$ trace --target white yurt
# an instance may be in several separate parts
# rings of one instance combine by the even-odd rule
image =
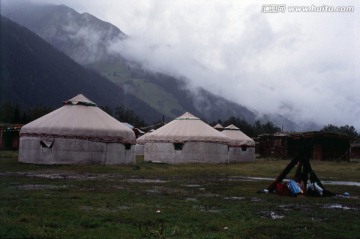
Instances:
[[[221,133],[229,138],[229,162],[250,162],[255,161],[255,141],[242,132],[239,128],[232,124],[228,126],[224,128],[224,129]]]
[[[219,123],[215,125],[214,128],[215,129],[219,131],[223,131],[224,129],[224,127],[220,124]]]
[[[147,136],[147,134],[148,134],[154,131],[154,129],[151,129],[150,131],[144,134],[138,138],[136,140],[135,150],[135,154],[138,155],[143,156],[144,154],[144,150],[145,140]]]
[[[144,144],[143,140],[146,136],[148,133],[145,134],[136,139],[135,152],[136,155],[144,155]]]
[[[134,145],[136,141],[134,132],[122,123],[109,115],[99,108],[91,101],[84,96],[80,94],[75,97],[65,102],[62,107],[23,126],[20,133],[19,162],[39,164],[128,164],[135,163]]]
[[[186,113],[151,133],[145,134],[139,143],[144,143],[144,160],[147,161],[175,164],[188,163],[226,163],[228,155],[228,138],[221,133],[202,121],[198,118],[189,113]]]

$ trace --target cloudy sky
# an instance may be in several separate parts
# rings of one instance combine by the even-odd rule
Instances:
[[[298,122],[311,120],[319,124],[354,125],[360,132],[360,0],[333,1],[329,0],[316,1],[266,0],[257,1],[223,0],[101,0],[32,0],[38,2],[48,2],[70,6],[79,12],[88,12],[103,20],[114,24],[130,37],[125,43],[110,46],[112,50],[120,52],[127,57],[141,62],[149,69],[187,78],[195,86],[202,86],[229,99],[260,112],[269,113],[279,113]],[[353,11],[349,12],[318,12],[322,6],[325,10],[349,5]],[[291,7],[311,7],[314,12],[292,12]]]

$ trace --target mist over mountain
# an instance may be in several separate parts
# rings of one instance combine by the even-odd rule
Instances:
[[[3,4],[2,9],[2,14],[8,17],[14,21],[26,27],[37,34],[73,59],[81,64],[86,64],[101,60],[106,60],[109,56],[107,50],[107,46],[114,40],[119,40],[123,39],[127,36],[116,27],[93,16],[87,13],[80,14],[74,10],[64,5],[38,4],[33,4],[25,2],[16,2],[11,4]]]
[[[114,108],[119,106],[132,109],[140,116],[149,122],[160,120],[162,115],[133,96],[125,95],[123,91],[114,84],[93,70],[86,69],[55,48],[35,34],[24,27],[17,24],[6,18],[1,16],[1,26],[0,30],[1,50],[0,95],[0,103],[5,103],[9,102],[20,105],[23,109],[34,106],[40,106],[59,107],[63,101],[71,98],[80,93],[84,94],[100,106],[108,106]]]
[[[79,63],[94,69],[113,82],[128,96],[132,96],[142,101],[155,112],[159,112],[170,118],[176,117],[185,111],[189,111],[202,118],[209,121],[227,118],[233,116],[252,122],[256,120],[273,121],[286,130],[295,130],[301,127],[281,114],[262,114],[243,105],[230,101],[224,97],[210,92],[202,87],[194,86],[190,80],[183,76],[169,72],[164,69],[148,68],[146,62],[140,62],[126,55],[122,55],[121,51],[115,50],[116,46],[126,47],[125,42],[132,37],[127,36],[119,29],[113,25],[105,22],[87,13],[79,13],[65,5],[42,5],[26,3],[10,5],[2,7],[2,13],[22,25],[26,26],[44,39]],[[304,126],[309,128],[309,123]]]

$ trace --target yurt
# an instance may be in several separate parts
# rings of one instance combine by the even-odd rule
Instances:
[[[148,133],[145,134],[136,139],[135,152],[136,155],[144,155],[144,144],[145,144],[143,140],[146,136]]]
[[[222,131],[224,130],[224,127],[220,124],[219,123],[215,125],[214,128],[215,129],[221,132]]]
[[[148,134],[153,132],[154,130],[155,129],[151,129],[150,131],[144,134],[136,139],[135,152],[136,155],[140,155],[140,156],[142,155],[143,157],[144,153],[144,150],[145,140]]]
[[[255,141],[242,132],[239,128],[232,124],[228,126],[224,128],[224,129],[221,133],[229,138],[229,162],[248,162],[255,161]]]
[[[62,107],[23,126],[20,133],[19,162],[39,164],[130,164],[135,162],[134,146],[136,141],[134,132],[126,126],[97,107],[98,106],[84,96],[80,94],[69,100],[65,101]]]
[[[175,164],[190,163],[226,163],[228,155],[228,138],[198,118],[189,113],[186,113],[151,133],[145,134],[141,140],[144,145],[144,160],[147,161]]]

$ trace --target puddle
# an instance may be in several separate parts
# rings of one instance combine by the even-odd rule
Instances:
[[[203,212],[215,213],[219,213],[222,211],[220,210],[210,209],[208,210],[200,210]]]
[[[251,198],[251,202],[260,202],[263,200],[261,199],[256,197],[252,197],[254,198]]]
[[[186,198],[186,201],[194,202],[199,201],[195,198]]]
[[[347,206],[346,206],[339,204],[329,204],[327,206],[326,204],[323,208],[330,209],[334,209],[349,210],[359,210],[359,209]]]
[[[65,185],[61,186],[49,185],[33,184],[28,184],[26,185],[16,186],[17,189],[22,190],[42,190],[57,189],[61,188],[62,189],[67,187]]]
[[[283,215],[279,215],[274,212],[271,212],[270,215],[271,218],[274,219],[280,219],[285,217]]]
[[[21,176],[42,178],[49,179],[69,179],[80,180],[99,179],[104,178],[108,179],[116,177],[123,178],[123,175],[99,174],[89,174],[91,173],[78,174],[70,172],[45,172],[40,173],[36,172],[5,172],[0,174],[0,176]],[[260,177],[243,177],[233,176],[235,177],[224,178],[218,180],[225,181],[274,181],[276,178]],[[331,181],[321,180],[322,184],[327,185],[334,185],[355,186],[360,187],[360,182],[344,181]],[[157,179],[134,179],[126,179],[125,182],[136,183],[166,183],[169,181]],[[184,185],[185,187],[194,188],[201,188],[201,190],[205,190],[200,185],[196,184],[190,184],[188,185]],[[287,181],[286,179],[283,181]]]
[[[188,185],[183,185],[186,187],[193,188],[197,188],[202,186],[200,185],[195,184],[192,184]]]
[[[281,219],[285,217],[286,216],[282,215],[276,213],[272,211],[268,212],[270,211],[261,211],[260,214],[261,217],[264,218],[270,218],[274,220],[279,219]]]
[[[232,181],[274,181],[275,179],[276,178],[258,177],[231,177],[227,180]],[[325,185],[338,185],[351,186],[355,186],[360,187],[360,182],[344,181],[331,181],[321,180],[321,183]],[[289,181],[286,179],[282,181]]]
[[[125,205],[121,205],[123,206],[119,206],[114,208],[109,208],[101,207],[97,208],[90,206],[82,206],[78,207],[82,210],[89,211],[94,211],[109,212],[113,213],[123,210],[128,210],[132,208],[130,207]]]
[[[338,185],[351,186],[355,186],[360,187],[360,182],[343,181],[342,181],[321,181],[322,184],[331,185]]]
[[[32,177],[50,179],[73,179],[77,180],[82,179],[95,179],[103,177],[106,177],[106,175],[90,174],[77,174],[65,172],[59,173],[51,173],[53,172],[46,173],[26,172],[7,172],[5,173],[0,173],[0,176],[21,176]]]
[[[228,200],[243,200],[246,198],[244,197],[237,197],[234,196],[230,197],[226,197],[223,199]]]
[[[186,193],[186,191],[180,188],[171,187],[157,186],[152,186],[151,188],[144,190],[142,190],[148,194],[165,194],[163,195],[170,194],[175,194],[179,193],[182,194]]]
[[[158,179],[127,179],[126,182],[135,183],[167,183],[167,181]]]
[[[218,197],[221,195],[212,193],[208,192],[210,193],[205,193],[196,195],[194,195],[198,197],[213,198]]]
[[[202,212],[213,213],[220,213],[221,211],[220,209],[210,208],[203,206],[199,205],[201,206],[193,206],[194,209],[198,209]]]

